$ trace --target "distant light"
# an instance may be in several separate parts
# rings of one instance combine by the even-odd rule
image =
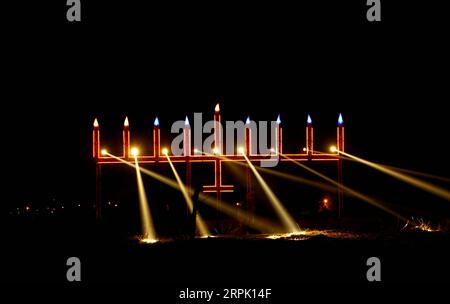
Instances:
[[[328,199],[324,199],[323,201],[324,203],[328,203]]]
[[[238,147],[238,151],[240,154],[244,154],[244,150],[245,151],[243,147]]]
[[[250,124],[250,117],[248,116],[246,120],[246,124]]]
[[[159,120],[157,116],[154,121],[154,125],[155,127],[159,126]]]
[[[281,122],[280,115],[278,115],[276,122],[278,124],[282,123]]]
[[[219,112],[220,111],[220,107],[218,102],[215,107],[215,112]]]
[[[343,120],[342,113],[340,113],[339,116],[338,121],[338,125],[343,125]]]
[[[106,149],[102,149],[101,151],[101,155],[106,155],[108,153]]]
[[[129,126],[129,122],[128,117],[126,117],[124,122],[124,126],[127,127]]]
[[[132,156],[136,156],[139,155],[139,150],[138,149],[134,147],[134,148],[131,149],[131,152]]]
[[[99,124],[97,119],[95,118],[93,125],[93,126],[97,128],[98,126],[99,128]]]
[[[331,152],[336,152],[337,150],[337,148],[335,146],[331,146],[330,149]]]
[[[271,152],[275,152],[275,148],[271,148],[270,150]]]
[[[185,126],[189,126],[189,121],[188,116],[186,116],[185,121]]]
[[[312,120],[309,114],[308,113],[307,120],[307,124],[312,124]]]
[[[305,153],[307,151],[306,147],[303,147],[302,151],[303,150]]]
[[[29,211],[30,209],[30,207],[28,206],[26,206],[26,210]]]
[[[168,153],[168,149],[167,148],[163,148],[161,151],[163,155],[167,155]]]

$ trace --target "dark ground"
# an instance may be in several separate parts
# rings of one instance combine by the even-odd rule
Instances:
[[[144,296],[153,303],[158,299],[157,303],[202,303],[177,301],[178,291],[188,289],[214,288],[219,291],[224,288],[272,288],[272,298],[258,303],[297,303],[306,299],[325,300],[359,300],[365,297],[409,299],[421,295],[433,300],[445,294],[446,278],[450,268],[448,243],[450,239],[448,234],[402,231],[377,233],[347,232],[342,238],[318,234],[302,240],[282,239],[268,239],[261,235],[187,240],[167,240],[152,244],[141,244],[137,240],[112,232],[107,228],[85,222],[83,228],[65,224],[52,225],[46,224],[22,224],[5,234],[4,245],[7,250],[1,275],[8,278],[5,290],[14,290],[21,286],[27,289],[41,291],[48,295],[63,290],[80,296],[111,297],[122,295],[129,297]],[[82,260],[82,283],[66,283],[66,258],[76,256]],[[367,282],[366,277],[366,260],[373,255],[381,259],[382,282]],[[214,303],[232,303],[236,301],[215,299]]]

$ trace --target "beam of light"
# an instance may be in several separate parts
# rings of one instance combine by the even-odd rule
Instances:
[[[337,151],[341,154],[357,161],[368,166],[386,174],[397,179],[416,187],[422,190],[433,194],[446,200],[450,200],[450,191],[421,180],[417,178],[399,172],[388,168],[386,166],[371,162],[342,151]]]
[[[188,207],[190,214],[192,214],[193,210],[193,202],[191,197],[186,187],[182,181],[171,160],[170,161],[170,157],[166,154],[166,157],[174,174],[180,190],[182,193]],[[196,226],[198,227],[200,236],[205,237],[205,236],[209,236],[210,234],[205,223],[199,214],[196,214]]]
[[[163,155],[168,155],[168,149],[167,148],[163,148],[161,151]]]
[[[215,208],[219,211],[229,216],[241,221],[244,224],[259,231],[269,233],[282,231],[279,227],[270,221],[261,217],[254,215],[252,221],[246,212],[241,211],[237,213],[235,208],[231,206],[222,200],[222,203],[217,205],[216,200],[200,192],[199,199],[210,207]],[[142,173],[147,175],[175,189],[179,190],[179,186],[177,182],[173,180],[162,175],[152,171],[145,168],[139,167],[139,169]],[[120,162],[125,164],[133,168],[137,166],[133,164],[109,153],[106,154]]]
[[[143,240],[145,242],[153,242],[157,240],[155,231],[148,202],[140,170],[139,171],[139,166],[136,155],[135,158],[134,156],[137,180],[139,197],[139,201],[141,220]]]
[[[284,156],[288,159],[297,165],[306,170],[316,175],[334,185],[341,188],[345,192],[380,209],[388,213],[405,221],[408,221],[408,219],[402,216],[393,210],[389,208],[383,203],[375,199],[348,187],[343,185],[313,169],[305,165],[300,162],[294,160],[285,155]]]
[[[286,232],[301,232],[297,224],[284,207],[281,202],[276,196],[258,172],[245,154],[242,154],[246,160],[249,166],[253,172],[258,181],[262,187],[263,190],[268,197],[274,208],[277,214],[288,231]]]
[[[408,169],[391,166],[387,165],[383,165],[383,166],[392,170],[410,174],[412,175],[421,176],[426,178],[438,180],[443,182],[450,183],[450,178],[448,178],[441,176],[436,175],[428,173],[416,171]]]

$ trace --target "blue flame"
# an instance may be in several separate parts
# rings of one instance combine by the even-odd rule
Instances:
[[[338,121],[338,125],[343,125],[343,120],[342,113],[340,113],[339,116]]]
[[[154,121],[154,126],[159,126],[159,120],[157,116]]]
[[[308,114],[307,118],[307,122],[308,124],[312,124],[312,120],[309,114]]]
[[[248,116],[246,120],[246,124],[250,124],[250,117]]]
[[[278,124],[282,123],[281,122],[280,115],[278,115],[276,122]]]
[[[185,126],[189,126],[189,120],[187,116],[186,115],[185,122]]]

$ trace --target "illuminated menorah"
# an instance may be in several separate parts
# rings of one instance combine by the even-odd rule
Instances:
[[[153,155],[132,155],[130,143],[130,131],[128,118],[125,118],[123,129],[123,145],[122,156],[117,158],[104,155],[101,152],[99,123],[96,118],[93,125],[93,156],[96,163],[96,200],[95,207],[97,220],[101,218],[102,209],[101,198],[101,166],[105,165],[120,164],[136,159],[139,164],[154,164],[174,162],[186,164],[186,173],[185,184],[189,190],[191,186],[191,164],[198,162],[214,163],[215,180],[213,185],[203,185],[203,193],[216,193],[216,205],[221,203],[221,193],[234,191],[234,185],[223,185],[222,180],[222,163],[227,161],[238,162],[247,162],[246,158],[252,162],[260,162],[273,161],[273,154],[267,155],[252,153],[251,129],[248,122],[245,127],[244,146],[239,154],[223,155],[220,108],[218,103],[215,108],[214,119],[214,149],[212,154],[199,153],[194,148],[194,155],[191,146],[191,130],[187,118],[183,132],[183,155],[169,155],[160,148],[160,127],[158,118],[155,119],[153,133]],[[313,127],[311,118],[308,114],[306,130],[306,146],[300,154],[283,154],[282,130],[280,118],[276,120],[275,135],[275,148],[271,149],[280,161],[336,161],[338,169],[338,216],[341,216],[343,205],[343,193],[342,160],[338,153],[318,153],[314,151]],[[252,170],[247,165],[246,193],[247,207],[252,212],[254,211]],[[344,151],[344,129],[342,115],[338,117],[336,151]]]

